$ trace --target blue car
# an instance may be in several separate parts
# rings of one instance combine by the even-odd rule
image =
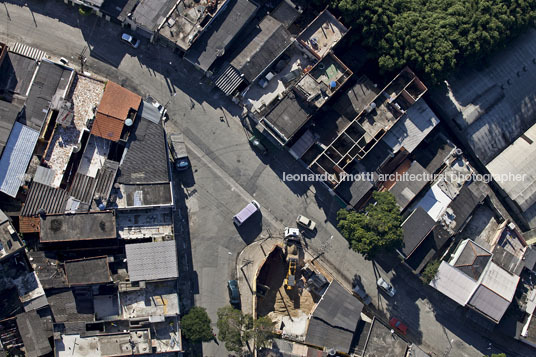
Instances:
[[[231,305],[238,308],[240,307],[240,297],[238,283],[236,280],[229,280],[228,283],[228,290],[230,302]]]

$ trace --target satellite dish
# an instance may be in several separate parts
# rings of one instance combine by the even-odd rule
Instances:
[[[125,120],[125,125],[128,127],[132,126],[133,122],[133,120],[129,118]]]

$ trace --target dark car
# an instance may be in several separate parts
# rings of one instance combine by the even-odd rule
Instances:
[[[391,318],[389,323],[391,327],[395,329],[402,334],[405,335],[407,334],[407,329],[409,328],[398,319],[394,317],[392,318]]]
[[[236,307],[240,307],[240,297],[238,283],[236,280],[229,280],[228,283],[228,290],[230,302],[230,304]]]
[[[169,135],[168,139],[168,143],[172,159],[177,170],[182,171],[188,169],[190,166],[188,155],[182,132],[177,134],[173,134]]]

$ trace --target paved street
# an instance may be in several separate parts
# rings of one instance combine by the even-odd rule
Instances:
[[[210,88],[199,74],[170,50],[143,41],[137,51],[119,42],[121,27],[94,16],[82,16],[61,1],[7,1],[0,9],[0,42],[22,42],[41,49],[54,56],[68,57],[73,64],[79,67],[78,57],[87,46],[85,71],[109,78],[143,95],[151,94],[163,104],[168,103],[169,131],[181,130],[186,134],[193,170],[175,176],[181,202],[176,218],[187,226],[177,229],[182,235],[178,250],[191,248],[191,254],[182,251],[181,259],[189,260],[180,271],[193,282],[182,286],[191,289],[195,304],[206,307],[215,325],[217,309],[228,303],[226,280],[236,278],[236,255],[255,238],[281,235],[282,226],[293,225],[297,214],[303,214],[315,220],[319,227],[316,237],[307,240],[309,247],[320,254],[335,276],[348,285],[356,273],[382,315],[399,317],[410,327],[412,341],[437,356],[480,356],[488,353],[514,350],[519,355],[530,355],[528,346],[515,344],[489,349],[489,341],[485,334],[466,325],[460,311],[453,303],[422,284],[400,267],[388,272],[381,265],[366,261],[359,255],[349,250],[346,242],[333,226],[335,214],[341,205],[322,185],[281,181],[284,173],[308,173],[305,169],[287,154],[274,148],[265,156],[255,153],[248,144],[248,134],[239,118],[241,110],[219,92]],[[253,198],[261,204],[263,216],[238,230],[232,225],[231,217]],[[377,292],[375,281],[379,275],[389,278],[399,293],[393,300]],[[222,343],[211,342],[203,345],[203,356],[227,356]],[[190,296],[184,296],[183,305],[188,306]]]

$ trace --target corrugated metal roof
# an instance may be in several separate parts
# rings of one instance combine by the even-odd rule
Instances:
[[[220,89],[226,95],[231,95],[238,87],[243,81],[243,80],[238,70],[231,65],[228,65],[219,75],[215,81],[216,87]]]
[[[442,261],[436,274],[435,278],[428,284],[459,304],[463,306],[467,303],[471,296],[477,285],[477,282],[456,268],[450,265],[446,262]]]
[[[264,71],[269,64],[273,61],[291,44],[292,40],[291,35],[283,25],[272,17],[268,15],[260,22],[258,26],[260,30],[256,29],[250,32],[257,34],[253,37],[248,39],[246,45],[238,55],[232,60],[231,64],[235,68],[251,83]]]
[[[228,0],[225,8],[205,30],[194,43],[184,57],[187,60],[196,65],[204,71],[207,71],[216,60],[221,56],[232,41],[245,25],[254,16],[258,6],[247,0]]]
[[[35,310],[21,314],[17,315],[16,320],[17,326],[23,342],[26,356],[31,357],[38,357],[53,352],[43,325],[39,316]]]
[[[161,119],[161,114],[158,109],[151,103],[143,100],[142,105],[140,111],[141,118],[148,120],[156,124],[159,124]]]
[[[178,264],[176,243],[173,239],[172,241],[167,241],[147,243],[129,244],[125,245],[129,276],[131,281],[146,281],[177,278],[179,274],[178,271]]]
[[[488,268],[485,272],[481,282],[482,285],[486,286],[486,287],[510,302],[513,300],[514,294],[518,283],[520,278],[519,276],[511,274],[493,262],[490,263]]]
[[[360,319],[360,315],[363,308],[363,304],[349,292],[344,289],[339,283],[333,281],[324,294],[313,313],[308,326],[305,342],[318,346],[334,348],[338,351],[346,353],[349,352],[355,330]]]
[[[96,179],[93,177],[79,173],[76,173],[70,188],[69,193],[71,196],[85,203],[90,203],[93,197],[94,191],[95,189]]]
[[[507,47],[497,53],[489,59],[490,65],[477,68],[470,68],[448,78],[448,86],[442,86],[434,89],[431,97],[445,118],[452,122],[453,128],[460,129],[460,139],[464,140],[479,159],[486,165],[505,148],[536,122],[536,102],[535,89],[536,75],[534,59],[536,55],[536,32],[535,28],[529,28],[524,34],[520,36]]]
[[[45,185],[52,186],[52,182],[54,181],[55,173],[53,169],[41,166],[38,166],[34,175],[33,181],[36,182],[40,183]]]
[[[477,289],[469,302],[469,306],[470,305],[479,311],[490,317],[497,322],[500,321],[510,303],[510,302],[506,300],[492,291],[486,287],[481,284]]]
[[[516,174],[524,175],[523,180],[506,179],[508,180],[497,180],[498,185],[508,194],[510,198],[516,202],[523,211],[528,210],[532,205],[536,203],[536,165],[533,164],[536,159],[536,125],[533,125],[530,129],[491,161],[486,167],[490,173],[498,176],[501,175]]]
[[[0,156],[8,140],[10,134],[21,108],[14,104],[0,100]]]
[[[23,184],[25,174],[39,136],[39,132],[29,127],[16,122],[10,135],[0,161],[0,191],[12,197],[16,196],[20,186]]]
[[[422,98],[408,109],[404,116],[386,133],[383,139],[391,148],[396,154],[403,146],[408,152],[412,153],[415,149],[417,147],[439,122],[439,119]]]
[[[65,212],[65,205],[68,198],[68,194],[65,190],[58,188],[54,188],[34,181],[30,185],[27,197],[21,211],[21,216],[25,216],[27,217],[36,215],[42,208],[46,214],[63,213]]]
[[[125,155],[123,161],[121,162],[118,180],[118,183],[129,184],[167,183],[169,180],[167,148],[164,130],[162,126],[146,120],[138,120]]]
[[[117,172],[119,167],[119,163],[111,160],[106,160],[104,163],[102,168],[98,170],[97,176],[97,180],[95,188],[95,197],[99,197],[101,200],[105,201],[109,198],[111,190],[113,186]]]

